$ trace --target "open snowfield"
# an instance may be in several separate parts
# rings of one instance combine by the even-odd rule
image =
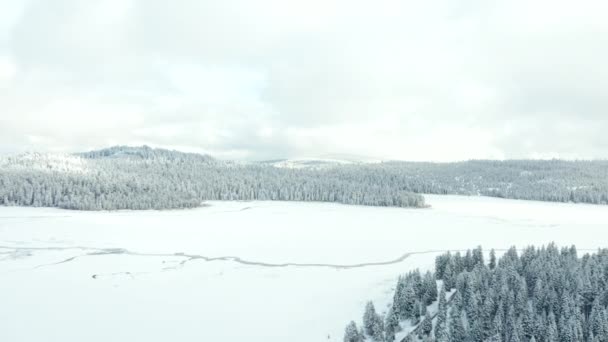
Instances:
[[[608,207],[600,206],[519,201],[474,197],[426,195],[430,209],[377,208],[321,203],[267,202],[211,202],[209,207],[183,211],[111,212],[81,212],[41,208],[0,208],[0,341],[105,341],[303,342],[341,341],[345,324],[352,319],[360,320],[365,302],[372,298],[381,312],[390,299],[397,276],[413,268],[430,269],[438,252],[470,248],[480,244],[486,249],[555,242],[561,245],[576,244],[580,251],[608,246]]]

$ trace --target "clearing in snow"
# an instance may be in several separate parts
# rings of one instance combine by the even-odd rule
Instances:
[[[579,251],[594,250],[608,242],[608,210],[602,206],[504,200],[494,198],[426,195],[426,200],[434,207],[423,210],[353,206],[325,203],[270,202],[211,202],[209,207],[187,210],[131,212],[82,212],[43,208],[0,207],[0,340],[17,341],[233,341],[296,342],[341,341],[346,323],[360,315],[367,300],[373,300],[380,313],[392,299],[393,288],[399,275],[415,268],[432,269],[436,255],[446,250],[459,250],[481,245],[487,250],[554,242],[560,245],[576,244]]]

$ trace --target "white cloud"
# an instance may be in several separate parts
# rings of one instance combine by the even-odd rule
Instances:
[[[17,72],[17,67],[9,58],[0,56],[0,88],[7,87],[11,84]]]
[[[608,68],[603,67],[608,56],[608,23],[604,18],[608,5],[600,1],[461,1],[435,0],[420,2],[384,1],[326,1],[232,0],[222,1],[102,0],[85,4],[77,0],[39,1],[0,3],[0,144],[0,150],[28,149],[81,150],[116,143],[125,144],[144,143],[210,153],[223,157],[263,159],[341,153],[412,160],[456,160],[472,158],[520,158],[546,156],[608,158],[607,109]]]

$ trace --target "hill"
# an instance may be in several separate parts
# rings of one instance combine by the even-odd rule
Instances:
[[[378,206],[415,207],[425,207],[424,198],[420,195],[409,193],[400,187],[394,186],[380,174],[376,175],[368,170],[348,169],[299,170],[278,168],[261,164],[220,161],[208,156],[144,147],[131,147],[119,146],[106,149],[70,155],[36,154],[34,159],[28,154],[5,158],[0,161],[0,205],[40,206],[87,210],[191,208],[198,206],[205,200],[261,200],[316,201]]]

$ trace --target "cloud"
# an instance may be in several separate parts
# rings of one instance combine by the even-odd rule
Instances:
[[[520,158],[535,157],[608,158],[607,101],[603,93],[608,86],[608,69],[602,67],[608,57],[608,24],[603,17],[608,5],[600,1],[463,1],[434,0],[422,2],[382,1],[328,1],[230,0],[224,1],[100,0],[84,4],[77,0],[33,1],[0,4],[0,104],[0,151],[29,149],[75,151],[115,144],[148,144],[210,153],[225,158],[261,159],[342,153],[384,158],[423,160],[456,160],[474,158]]]

